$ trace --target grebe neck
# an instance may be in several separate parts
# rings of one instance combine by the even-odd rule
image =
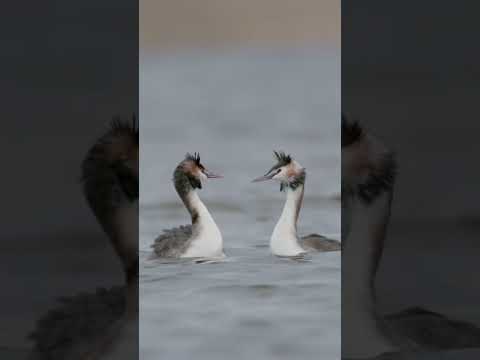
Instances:
[[[191,216],[192,228],[192,240],[191,245],[181,257],[223,257],[223,241],[221,233],[218,227],[209,211],[198,195],[198,193],[188,180],[177,179],[175,183],[176,188],[179,195]]]
[[[294,256],[299,254],[305,252],[298,242],[297,229],[297,224],[304,196],[304,182],[303,182],[293,187],[291,186],[285,186],[286,199],[282,213],[276,225],[270,240],[270,246],[273,253],[279,256]]]
[[[342,337],[345,343],[344,349],[348,349],[349,354],[342,354],[346,357],[373,356],[380,353],[394,350],[395,346],[384,332],[379,321],[379,317],[376,312],[375,295],[375,277],[378,264],[382,254],[386,230],[390,214],[392,192],[385,191],[371,203],[366,203],[357,197],[349,198],[342,214],[342,221],[348,222],[348,229],[347,234],[343,240],[342,259],[342,311],[342,330]],[[360,327],[362,331],[358,331]]]
[[[186,206],[191,216],[192,224],[193,228],[198,228],[199,230],[205,227],[205,225],[210,225],[208,226],[216,225],[214,221],[212,216],[208,210],[206,206],[200,198],[196,190],[191,190],[187,195],[185,201]]]

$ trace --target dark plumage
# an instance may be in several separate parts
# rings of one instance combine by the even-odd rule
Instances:
[[[133,113],[131,121],[124,120],[119,116],[115,116],[112,120],[110,126],[112,132],[117,133],[127,133],[131,135],[138,146],[139,140],[139,131],[138,122],[135,115]]]
[[[272,172],[277,171],[281,168],[290,165],[294,159],[289,155],[282,151],[273,151],[275,159],[278,161],[266,174],[271,174]],[[300,174],[297,174],[291,178],[288,182],[280,182],[280,191],[284,191],[288,188],[292,188],[294,190],[305,183],[306,175],[306,171],[302,170]]]
[[[284,191],[287,188],[291,188],[292,190],[296,190],[299,186],[304,185],[306,180],[306,170],[304,169],[299,173],[301,174],[296,175],[290,179],[291,180],[286,183],[281,183],[280,186],[280,191]]]
[[[90,149],[82,163],[82,180],[84,193],[90,206],[103,225],[104,220],[111,212],[125,201],[132,202],[138,198],[138,152],[139,136],[137,123],[134,116],[131,123],[117,118],[112,119],[110,130],[98,139]]]
[[[107,132],[97,140],[89,150],[81,166],[83,191],[89,205],[122,261],[126,277],[126,286],[112,288],[108,290],[100,289],[90,294],[81,294],[60,299],[61,304],[38,321],[30,337],[34,342],[34,350],[28,359],[37,360],[75,360],[98,359],[125,338],[118,340],[119,331],[128,323],[133,324],[138,323],[138,206],[138,156],[139,134],[137,121],[134,116],[130,122],[117,118],[113,119]]]
[[[389,353],[385,353],[375,357],[363,358],[365,360],[400,360],[423,359],[434,359],[449,351],[457,349],[477,349],[480,345],[480,329],[471,323],[449,319],[441,314],[417,307],[413,307],[399,312],[385,316],[382,320],[388,332],[399,341],[409,345],[403,346],[401,351]],[[355,360],[357,359],[341,358],[344,360]]]
[[[330,239],[324,236],[316,234],[310,234],[301,238],[301,245],[306,249],[311,249],[317,251],[325,252],[332,251],[337,251],[341,250],[341,243],[336,240]]]
[[[408,339],[418,346],[424,348],[438,351],[442,350],[466,348],[476,348],[480,347],[480,328],[472,324],[467,322],[450,319],[441,314],[418,307],[413,307],[394,314],[387,315],[385,318],[386,325],[393,331],[395,331],[395,336],[399,336]]]
[[[368,177],[365,182],[357,185],[356,192],[360,198],[366,203],[371,203],[380,195],[385,192],[392,192],[394,185],[396,175],[397,167],[394,154],[392,152],[388,152],[383,155],[381,160],[376,165],[372,167]]]
[[[178,164],[174,171],[173,178],[174,185],[178,193],[182,199],[187,195],[189,191],[196,189],[202,189],[202,185],[200,179],[196,176],[195,171],[197,167],[200,171],[204,170],[204,166],[200,163],[200,154],[196,152],[194,156],[187,152],[184,160]]]
[[[274,150],[274,155],[277,162],[268,172],[269,173],[282,167],[290,164],[292,160],[291,156],[290,155],[286,155],[284,152],[280,151],[281,152],[275,151]]]
[[[117,117],[112,120],[111,125],[107,133],[100,137],[89,150],[82,164],[82,181],[84,194],[90,207],[110,239],[113,245],[126,267],[126,271],[133,270],[138,260],[138,249],[135,255],[124,250],[122,244],[116,242],[115,230],[113,226],[113,217],[120,208],[131,205],[138,200],[139,192],[138,168],[139,154],[139,133],[137,120],[134,116],[131,121],[123,120]]]
[[[29,338],[34,341],[34,352],[29,359],[34,360],[85,360],[85,354],[95,347],[98,341],[108,330],[113,323],[122,317],[126,308],[126,297],[125,288],[119,287],[108,289],[99,289],[94,293],[84,293],[69,297],[60,298],[60,306],[50,311],[38,320],[35,331],[30,334]]]
[[[157,237],[152,247],[156,255],[163,257],[178,257],[186,251],[191,244],[192,240],[193,230],[192,225],[185,225],[170,229],[165,229],[162,234]]]
[[[356,121],[352,121],[346,114],[342,113],[341,120],[341,144],[342,148],[348,146],[349,146],[358,141],[364,136],[364,132],[360,124]]]
[[[279,163],[282,166],[288,165],[292,160],[291,156],[284,153],[285,152],[279,151],[281,152],[274,151],[274,154]]]
[[[344,262],[342,266],[342,277],[347,280],[346,273],[352,275],[365,272],[364,287],[355,294],[360,296],[364,293],[369,293],[372,308],[376,306],[374,285],[378,265],[382,255],[390,213],[397,167],[394,154],[364,130],[359,123],[353,122],[342,116],[342,161],[345,161],[345,172],[342,165],[342,229],[343,259],[356,259],[363,247],[370,260],[362,264],[351,260]],[[367,358],[371,360],[402,360],[417,358],[415,354],[430,354],[428,358],[434,359],[437,351],[476,347],[480,347],[480,329],[472,324],[449,319],[443,315],[418,308],[411,308],[401,312],[386,316],[380,316],[373,311],[370,315],[372,320],[376,321],[380,329],[394,344],[399,346],[398,352]],[[366,216],[351,209],[355,201],[362,205],[365,212],[380,204],[379,210],[370,214],[371,227],[368,234],[362,233],[356,237],[355,229],[345,230],[348,224],[343,224],[351,215],[350,223],[358,216]],[[344,292],[351,298],[358,283],[358,277],[353,284],[351,278],[343,283]],[[362,323],[351,323],[352,327],[361,329]],[[352,251],[353,241],[361,241]],[[349,336],[357,336],[354,330]],[[386,195],[382,202],[381,195]]]
[[[394,152],[390,150],[386,150],[377,158],[369,159],[368,170],[368,176],[362,183],[358,184],[353,188],[349,187],[348,188],[342,187],[342,194],[358,196],[363,201],[368,204],[372,203],[377,197],[385,192],[392,192],[397,172],[396,158]],[[354,145],[371,144],[372,140],[361,126],[359,122],[350,120],[345,114],[342,114],[342,151],[349,149],[355,148]],[[342,179],[342,184],[349,183],[346,179]]]
[[[195,163],[195,164],[201,168],[203,168],[203,164],[202,166],[201,161],[200,154],[196,152],[195,151],[194,155],[193,155],[189,153],[186,154],[185,159],[187,161],[191,161]]]

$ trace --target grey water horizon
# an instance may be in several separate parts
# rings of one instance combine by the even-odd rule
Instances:
[[[243,359],[250,358],[273,359],[340,359],[340,252],[311,254],[304,262],[271,256],[268,244],[270,235],[283,207],[284,197],[276,183],[252,184],[252,179],[266,172],[273,164],[273,149],[288,152],[307,169],[305,199],[299,222],[299,235],[317,233],[340,239],[340,109],[340,64],[338,51],[316,49],[276,51],[250,50],[213,54],[189,52],[173,56],[141,55],[140,78],[141,160],[140,207],[140,358],[144,360],[163,358],[190,359],[193,353],[198,359]],[[151,258],[150,246],[161,230],[189,223],[190,219],[171,183],[173,170],[187,152],[200,152],[205,167],[224,175],[224,179],[208,181],[199,194],[211,212],[223,234],[226,259],[218,263],[195,264],[190,261],[168,261]]]

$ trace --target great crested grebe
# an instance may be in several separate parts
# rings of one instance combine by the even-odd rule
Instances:
[[[346,117],[342,116],[342,244],[342,348],[344,357],[364,357],[392,351],[397,348],[386,334],[381,320],[375,312],[374,278],[382,251],[385,233],[389,219],[396,168],[393,153],[371,136],[365,133],[358,123],[349,121]]]
[[[393,153],[377,139],[363,129],[358,122],[352,121],[342,114],[342,291],[342,359],[396,359],[395,355],[414,352],[474,347],[480,347],[480,329],[468,323],[450,320],[442,315],[417,307],[410,308],[395,314],[384,316],[377,313],[375,297],[375,277],[382,254],[390,215],[396,172],[396,162]]]
[[[197,190],[202,188],[202,182],[208,179],[214,179],[223,177],[207,170],[202,164],[198,152],[193,155],[187,153],[185,159],[179,163],[174,172],[173,177],[174,186],[179,196],[190,214],[192,224],[179,227],[163,231],[165,232],[157,237],[152,247],[156,255],[161,257],[178,258],[220,258],[224,256],[223,249],[223,241],[221,233],[212,216],[198,195]]]
[[[139,137],[137,121],[134,117],[130,123],[117,118],[112,121],[110,129],[90,148],[82,164],[82,180],[85,197],[95,216],[107,235],[122,263],[124,269],[126,286],[107,289],[100,289],[91,294],[83,293],[77,296],[62,298],[60,307],[51,311],[43,318],[38,321],[36,329],[30,337],[36,342],[31,359],[39,360],[55,360],[66,359],[71,360],[124,359],[129,360],[138,356],[138,229],[139,161]]]
[[[283,211],[270,239],[270,248],[273,254],[279,256],[296,256],[311,251],[333,251],[340,250],[340,243],[316,234],[312,234],[301,238],[297,236],[297,224],[301,207],[303,201],[306,176],[306,169],[304,168],[290,156],[282,152],[273,151],[277,162],[266,174],[253,180],[253,182],[260,182],[270,180],[275,180],[280,182],[280,191],[286,191],[286,200]]]

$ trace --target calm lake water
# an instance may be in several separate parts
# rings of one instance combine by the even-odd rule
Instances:
[[[340,253],[313,254],[307,261],[301,262],[273,257],[268,248],[269,237],[283,207],[284,195],[275,183],[253,184],[249,180],[266,172],[274,163],[272,149],[285,150],[307,168],[305,203],[300,217],[299,232],[305,234],[314,232],[340,238],[340,88],[340,56],[335,51],[281,51],[273,52],[246,51],[218,55],[191,53],[165,57],[142,53],[140,71],[141,164],[140,207],[140,356],[141,360],[176,359],[306,359],[340,359]],[[200,152],[205,166],[224,175],[224,179],[207,182],[200,194],[223,233],[226,261],[212,264],[194,264],[189,261],[173,261],[149,260],[151,244],[162,229],[189,223],[189,218],[171,184],[172,171],[186,152]]]

